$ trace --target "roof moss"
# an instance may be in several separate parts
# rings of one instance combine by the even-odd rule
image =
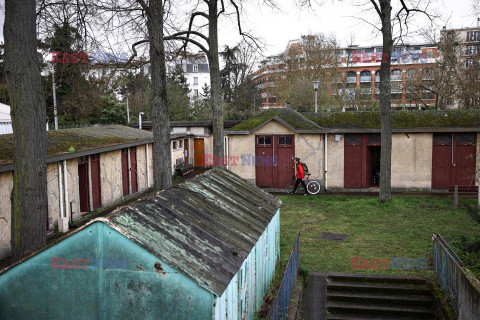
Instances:
[[[289,126],[294,130],[316,130],[320,128],[317,125],[302,115],[288,108],[275,108],[273,109],[269,109],[227,130],[228,131],[251,131],[257,128],[270,120],[274,118],[278,119],[283,122]]]
[[[89,128],[90,134],[83,134],[78,131],[74,133],[72,129],[52,131],[47,131],[47,157],[55,156],[60,154],[76,152],[104,147],[132,142],[139,139],[120,137],[115,135],[107,136],[95,136],[95,128]],[[0,135],[0,164],[5,164],[13,162],[13,157],[14,143],[13,134],[9,134],[5,135]]]
[[[392,128],[431,128],[454,127],[480,127],[480,112],[472,110],[433,111],[424,111],[420,110],[414,111],[402,111],[392,111]],[[357,112],[353,111],[351,112],[333,112],[313,114],[305,114],[308,118],[316,123],[320,126],[330,128],[372,128],[376,129],[381,127],[381,115],[379,111],[375,111]]]

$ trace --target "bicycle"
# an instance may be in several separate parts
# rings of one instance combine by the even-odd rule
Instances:
[[[319,182],[315,180],[310,180],[309,177],[312,174],[305,174],[306,177],[304,181],[306,186],[309,193],[313,195],[317,194],[320,192],[321,186]],[[284,188],[287,193],[289,193],[293,192],[296,180],[296,179],[295,175],[293,178],[288,180],[285,184]],[[299,189],[302,188],[303,190],[303,187],[300,183],[299,188]]]

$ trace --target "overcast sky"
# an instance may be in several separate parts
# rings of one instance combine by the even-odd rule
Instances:
[[[285,50],[288,41],[299,38],[302,34],[317,33],[334,34],[340,42],[340,45],[348,45],[352,36],[356,45],[381,44],[381,38],[374,32],[374,28],[366,22],[358,18],[361,17],[371,23],[378,25],[378,19],[372,10],[368,0],[365,6],[355,6],[351,3],[363,3],[359,1],[348,0],[344,1],[324,0],[322,5],[317,5],[312,9],[300,9],[293,5],[293,0],[277,0],[280,5],[279,10],[249,4],[244,7],[244,28],[256,36],[263,38],[266,46],[263,55],[277,54]],[[444,25],[444,21],[448,19],[448,27],[458,28],[475,26],[478,18],[472,15],[472,0],[432,0],[430,11],[443,16],[437,20],[437,31]],[[221,24],[220,39],[220,45],[235,45],[239,40],[236,24],[231,21],[225,21]],[[411,25],[411,31],[421,26],[427,25],[426,19],[418,18]],[[4,12],[0,13],[0,25],[1,29],[0,40],[3,43],[3,34]],[[409,41],[423,42],[422,38],[416,37]],[[0,0],[1,5],[3,9],[5,0]],[[414,36],[413,31],[409,35]],[[395,0],[391,3],[400,2]],[[256,1],[247,1],[251,3]]]
[[[349,45],[352,34],[355,39],[354,43],[360,45],[381,44],[381,38],[373,31],[374,27],[363,21],[359,17],[377,25],[379,21],[371,8],[370,1],[364,6],[353,6],[354,1],[334,1],[324,0],[324,4],[315,6],[314,11],[297,8],[291,4],[292,0],[282,0],[281,11],[266,8],[252,7],[246,8],[246,19],[245,23],[256,35],[264,38],[267,45],[265,52],[266,55],[276,54],[284,51],[289,40],[298,39],[302,34],[315,33],[335,34],[341,45]],[[436,21],[438,29],[445,24],[444,20],[448,20],[448,27],[459,28],[477,26],[477,18],[472,13],[472,0],[438,0],[431,3],[429,9],[442,17]],[[235,34],[234,24],[230,24],[221,34],[220,42],[225,43],[232,42],[231,34]],[[412,22],[411,30],[428,24],[425,18],[419,17]],[[425,41],[418,36],[409,41]],[[414,36],[414,32],[410,32],[410,36]],[[393,0],[392,3],[400,1]]]

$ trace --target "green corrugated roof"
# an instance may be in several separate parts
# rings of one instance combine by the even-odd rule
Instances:
[[[216,168],[161,193],[154,197],[140,201],[130,207],[124,207],[107,218],[107,223],[151,253],[186,275],[203,287],[220,297],[272,219],[281,205],[281,201],[226,169]]]
[[[278,121],[295,131],[313,130],[317,130],[321,129],[319,126],[299,113],[289,108],[273,108],[265,111],[225,131],[233,131],[246,131],[250,132],[261,126],[266,123],[273,119]]]

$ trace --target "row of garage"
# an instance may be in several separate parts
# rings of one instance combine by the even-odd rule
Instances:
[[[318,180],[330,190],[379,188],[380,179],[380,165],[381,141],[380,130],[349,129],[335,129],[301,130],[279,117],[269,119],[251,130],[227,130],[228,142],[228,154],[232,156],[251,154],[257,157],[272,157],[276,161],[257,161],[256,166],[229,166],[229,169],[260,187],[269,188],[283,188],[285,182],[295,174],[293,158],[298,157],[307,164],[312,179]],[[423,191],[448,189],[452,186],[457,185],[473,189],[478,185],[477,162],[479,153],[478,134],[479,128],[419,128],[421,129],[394,130],[392,137],[392,188],[399,190],[419,190]]]

